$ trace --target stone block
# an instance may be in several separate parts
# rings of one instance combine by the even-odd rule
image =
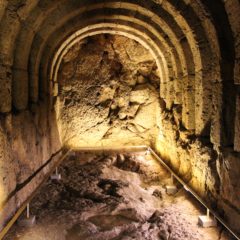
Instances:
[[[20,218],[17,222],[18,225],[22,227],[31,227],[36,224],[36,216],[32,215],[34,216],[31,216],[27,218]]]
[[[166,192],[168,195],[172,195],[176,194],[178,190],[176,186],[172,185],[168,185],[167,187],[166,185]]]
[[[57,174],[52,174],[51,177],[52,180],[55,180],[60,181],[61,179],[61,174],[55,173]]]
[[[142,104],[146,102],[149,97],[149,91],[146,87],[146,89],[136,89],[136,90],[131,92],[130,97],[130,102],[135,103]]]
[[[206,228],[211,227],[215,227],[217,226],[217,222],[215,218],[210,217],[206,215],[202,216],[199,216],[198,221],[198,223],[201,227]]]

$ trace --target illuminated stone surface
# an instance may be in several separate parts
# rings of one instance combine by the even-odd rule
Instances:
[[[45,167],[36,178],[32,177],[71,138],[71,145],[102,144],[133,144],[151,143],[175,171],[218,212],[224,217],[226,222],[239,232],[240,226],[240,183],[239,179],[240,155],[239,71],[240,57],[240,5],[239,0],[214,1],[210,0],[163,0],[128,0],[124,1],[100,0],[67,0],[16,0],[12,1],[0,0],[0,177],[0,201],[2,206],[0,214],[0,229],[4,226],[15,211],[37,186],[47,171]],[[132,47],[129,56],[135,56],[130,62],[141,62],[150,56],[158,68],[159,88],[151,89],[150,96],[157,94],[159,106],[154,114],[152,104],[144,106],[148,90],[136,86],[149,85],[148,75],[152,68],[139,65],[137,78],[131,71],[126,74],[125,84],[119,85],[120,79],[114,77],[116,84],[111,82],[106,67],[108,60],[112,63],[111,67],[115,74],[120,70],[116,61],[111,62],[111,56],[102,55],[87,58],[87,52],[84,57],[93,69],[97,69],[96,64],[102,61],[106,74],[97,71],[106,81],[105,87],[99,83],[99,96],[94,95],[98,90],[79,92],[78,86],[72,97],[65,94],[72,89],[61,83],[61,72],[68,76],[74,75],[75,71],[73,63],[78,51],[68,50],[87,39],[101,34],[110,34],[119,39],[126,37],[129,43],[139,41],[138,48]],[[110,106],[109,102],[113,100],[117,90],[114,86],[125,87],[128,96],[118,92],[118,101]],[[117,112],[121,108],[113,122],[114,128],[109,127],[109,113]],[[80,73],[87,75],[91,72],[83,63],[78,65]],[[98,40],[91,50],[102,48]],[[71,129],[70,133],[77,134],[76,138],[67,133],[67,126]],[[110,46],[107,52],[117,53],[117,49],[113,51]],[[153,116],[157,116],[156,122],[148,119]],[[131,67],[124,57],[125,67]],[[93,99],[99,109],[93,108]],[[83,132],[89,128],[93,131],[90,133]],[[148,49],[147,57],[144,51],[139,49]],[[80,113],[82,121],[77,122]],[[61,108],[63,103],[70,106]],[[66,64],[60,64],[63,58]],[[123,48],[124,42],[118,48]],[[63,113],[63,118],[58,117]]]
[[[74,45],[64,57],[58,74],[59,88],[59,94],[56,107],[56,113],[58,111],[59,127],[63,144],[73,147],[90,146],[116,146],[144,144],[149,145],[153,142],[157,135],[157,115],[159,107],[159,78],[155,61],[149,52],[138,43],[125,37],[108,35],[101,35],[86,39],[83,43]]]

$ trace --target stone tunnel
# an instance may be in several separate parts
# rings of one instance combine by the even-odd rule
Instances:
[[[77,149],[83,147],[151,146],[167,164],[207,202],[213,207],[236,232],[240,233],[240,6],[240,0],[64,0],[0,0],[0,198],[0,224],[1,230],[44,178],[48,163],[57,159],[63,149]]]

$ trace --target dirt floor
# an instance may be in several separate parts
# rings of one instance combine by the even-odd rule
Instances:
[[[16,223],[10,230],[4,240],[84,240],[128,240],[132,239],[141,240],[232,240],[222,228],[202,228],[197,225],[198,216],[203,214],[199,205],[184,189],[180,188],[177,194],[173,196],[166,194],[166,185],[171,184],[170,176],[156,160],[142,152],[121,154],[117,153],[76,153],[70,156],[61,164],[59,170],[63,179],[59,181],[49,179],[31,203],[31,214],[36,216],[36,224],[32,227],[21,227]]]

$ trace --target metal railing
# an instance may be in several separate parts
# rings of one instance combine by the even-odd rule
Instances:
[[[174,177],[184,188],[187,191],[193,195],[206,209],[209,216],[209,211],[213,216],[216,220],[217,220],[238,240],[240,240],[240,236],[237,235],[227,224],[219,215],[219,214],[206,204],[197,193],[193,190],[168,166],[157,154],[151,147],[148,148],[154,157],[171,173]]]
[[[9,230],[19,217],[31,201],[37,193],[41,187],[48,179],[51,175],[55,169],[66,157],[71,150],[68,150],[65,154],[61,156],[59,160],[54,164],[50,171],[46,174],[44,179],[42,181],[29,197],[21,206],[16,212],[9,222],[6,225],[1,231],[0,234],[0,240],[6,235]]]
[[[237,235],[227,224],[218,214],[216,211],[215,211],[204,202],[198,194],[194,191],[165,163],[152,148],[144,145],[142,146],[128,146],[108,148],[104,147],[85,147],[74,149],[74,151],[112,151],[110,152],[119,151],[141,151],[139,150],[149,151],[160,163],[166,170],[170,172],[173,177],[182,185],[185,190],[192,194],[192,196],[198,200],[206,209],[208,213],[210,212],[216,220],[220,223],[238,240],[240,240],[240,236]],[[52,168],[49,172],[44,179],[34,191],[29,198],[25,201],[5,227],[3,229],[0,233],[0,240],[3,238],[11,227],[22,213],[41,187],[47,180],[56,168],[66,157],[72,150],[73,149],[70,149],[62,156]]]

